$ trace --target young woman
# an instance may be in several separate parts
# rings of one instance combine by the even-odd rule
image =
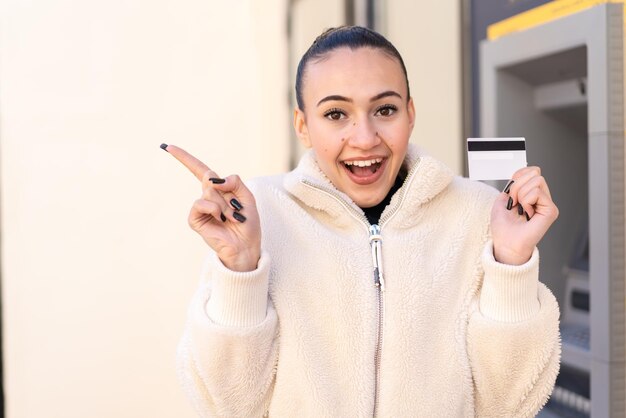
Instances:
[[[294,171],[281,176],[256,179],[245,186],[237,176],[221,178],[201,162],[176,146],[162,146],[191,170],[202,183],[202,197],[194,203],[188,221],[211,248],[204,277],[190,307],[188,324],[179,348],[179,368],[183,383],[200,416],[249,417],[263,416],[292,417],[533,417],[549,397],[559,368],[558,305],[549,290],[539,282],[537,244],[559,214],[538,167],[520,169],[502,194],[485,185],[455,176],[437,160],[421,154],[408,142],[416,117],[403,61],[396,49],[381,35],[361,27],[341,27],[324,32],[303,56],[298,69],[296,87],[298,106],[294,115],[295,131],[303,144],[311,148]]]

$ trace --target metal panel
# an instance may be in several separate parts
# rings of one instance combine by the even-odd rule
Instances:
[[[577,218],[584,214],[588,219],[591,308],[590,314],[591,354],[591,417],[626,417],[625,397],[626,345],[625,235],[624,96],[623,12],[622,4],[605,4],[520,32],[511,34],[491,42],[484,41],[481,46],[481,136],[527,136],[528,147],[541,147],[541,154],[535,157],[551,175],[547,176],[562,215],[542,243],[542,278],[555,292],[561,304],[565,300],[562,279],[556,272],[565,252],[570,252],[576,245],[574,235],[567,235],[565,230],[575,228]],[[563,108],[557,112],[536,107],[532,98],[535,91],[545,92],[547,83],[574,83],[586,77],[586,101],[571,102],[563,101]],[[569,153],[586,152],[585,158],[575,158]],[[563,156],[554,156],[559,150]]]

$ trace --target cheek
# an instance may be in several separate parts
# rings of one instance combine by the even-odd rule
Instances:
[[[326,129],[317,128],[311,135],[313,148],[320,158],[321,158],[328,164],[332,164],[338,157],[341,152],[341,150],[345,144],[347,136],[346,133],[338,130]]]
[[[335,149],[330,141],[326,139],[322,141],[319,140],[313,143],[313,149],[317,157],[318,163],[323,167],[329,167],[334,166],[338,156],[338,153]],[[336,140],[341,144],[340,139]]]
[[[332,146],[332,144],[325,144],[319,148],[318,152],[321,153],[321,156],[328,165],[333,165],[338,158],[339,152],[337,148]]]
[[[382,140],[386,142],[387,146],[392,149],[396,149],[404,147],[408,144],[410,131],[408,127],[404,124],[400,125],[394,125],[380,126],[377,131],[379,136]]]

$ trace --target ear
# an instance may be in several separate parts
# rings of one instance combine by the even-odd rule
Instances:
[[[311,148],[311,143],[306,122],[304,111],[296,107],[294,110],[294,128],[297,136],[305,148]]]
[[[415,122],[415,110],[414,103],[412,97],[408,100],[407,107],[409,119],[410,131],[411,133],[413,129]]]

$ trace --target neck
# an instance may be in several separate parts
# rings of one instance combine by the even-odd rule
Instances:
[[[396,179],[394,183],[385,197],[381,202],[376,205],[372,207],[366,208],[360,208],[362,209],[370,224],[378,224],[383,211],[387,207],[396,191],[401,187],[405,179],[405,175],[402,175],[403,171],[401,170]]]

